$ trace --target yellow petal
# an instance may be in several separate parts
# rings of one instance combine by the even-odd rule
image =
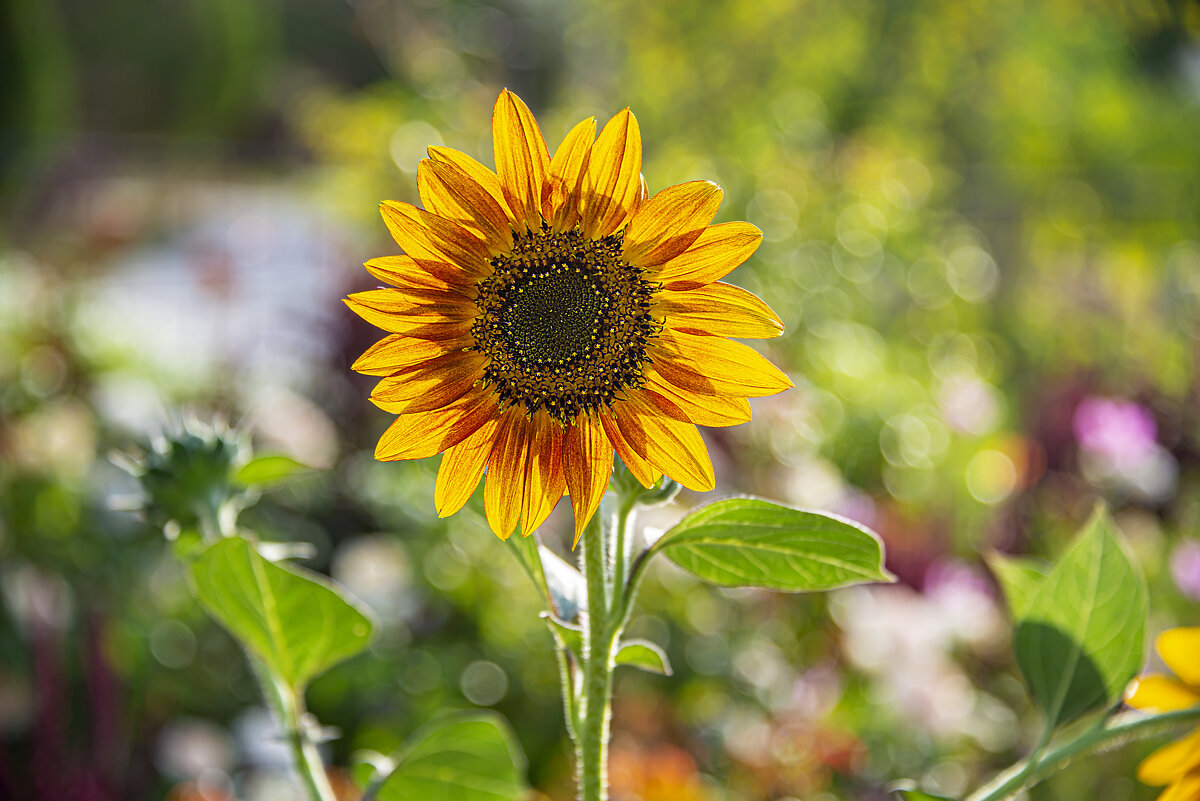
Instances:
[[[666,188],[647,200],[630,219],[625,234],[623,252],[625,260],[636,266],[649,267],[662,264],[678,256],[692,246],[711,221],[718,210],[722,197],[722,188],[709,181],[693,181]]]
[[[741,424],[751,419],[750,405],[745,398],[724,396],[698,396],[672,384],[655,371],[651,370],[645,373],[645,383],[642,389],[649,401],[662,413],[676,420],[705,426],[722,427]]]
[[[1200,801],[1200,771],[1194,771],[1176,779],[1163,793],[1159,795],[1157,801]]]
[[[544,195],[542,211],[543,217],[559,231],[568,231],[580,220],[581,185],[589,162],[596,129],[595,118],[588,118],[579,123],[568,133],[555,153],[550,165],[547,182],[543,191]]]
[[[597,238],[613,233],[624,223],[640,193],[640,175],[642,155],[640,132],[636,119],[629,110],[625,109],[610,120],[601,132],[593,147],[584,182],[582,229],[586,237]]]
[[[393,238],[406,254],[420,260],[436,261],[450,261],[473,276],[480,277],[486,274],[492,254],[484,241],[457,223],[400,201],[384,201],[380,206],[381,213]]]
[[[542,192],[549,166],[548,150],[536,121],[527,106],[512,92],[504,90],[497,99],[493,114],[493,142],[498,175],[502,191],[515,220],[535,231],[540,228]]]
[[[347,299],[355,306],[371,308],[383,312],[407,315],[420,315],[441,317],[447,319],[466,319],[474,316],[475,304],[459,291],[417,288],[382,288],[350,294]]]
[[[703,441],[694,425],[665,418],[636,391],[630,392],[627,402],[613,404],[613,415],[624,439],[654,467],[690,489],[698,491],[709,491],[715,487],[713,468]]]
[[[649,197],[648,186],[644,174],[639,174],[639,189],[638,194],[631,207],[629,216],[630,218],[645,204]]]
[[[529,423],[529,431],[527,439],[527,453],[523,464],[521,494],[522,499],[520,524],[522,536],[528,536],[539,528],[561,498],[566,485],[563,469],[563,430],[560,424],[543,411],[535,413]]]
[[[457,444],[476,431],[489,419],[497,414],[496,400],[489,390],[477,389],[449,405],[431,411],[399,415],[381,437],[375,451],[376,460],[385,461],[422,458],[434,455]]]
[[[456,222],[482,239],[490,252],[496,254],[510,250],[512,243],[512,230],[506,213],[490,194],[470,177],[454,165],[425,158],[419,162],[417,181],[419,193],[426,210]]]
[[[689,291],[661,291],[654,296],[657,303],[656,313],[665,318],[666,325],[670,328],[696,334],[743,338],[772,338],[781,335],[784,329],[781,319],[760,298],[745,290],[726,283],[717,282]]]
[[[580,415],[574,424],[566,429],[563,450],[565,478],[574,513],[574,548],[591,517],[597,510],[609,483],[613,465],[614,449],[600,422],[589,419],[587,415]]]
[[[451,164],[473,179],[479,186],[491,196],[506,214],[510,225],[515,222],[508,207],[497,175],[491,170],[472,157],[460,151],[445,147],[437,146],[431,146],[427,149],[431,159],[441,162]]]
[[[1200,728],[1186,737],[1156,750],[1143,760],[1138,769],[1138,779],[1144,783],[1152,785],[1163,785],[1176,781],[1196,768],[1200,766]]]
[[[463,506],[473,493],[481,478],[493,446],[499,420],[494,418],[488,420],[473,434],[458,444],[446,450],[440,463],[435,490],[435,504],[439,517],[446,517],[455,513]]]
[[[445,341],[455,340],[465,336],[470,332],[475,318],[467,308],[457,309],[452,314],[428,313],[429,309],[419,307],[407,300],[382,302],[376,299],[362,300],[352,296],[344,299],[344,303],[359,316],[385,331],[419,339]]]
[[[426,411],[448,405],[468,392],[483,376],[483,369],[487,361],[486,357],[474,351],[455,351],[401,371],[396,375],[382,379],[370,396],[370,400],[385,411],[399,414]]]
[[[1169,677],[1160,675],[1148,675],[1137,678],[1126,692],[1126,703],[1137,709],[1154,709],[1160,711],[1169,711],[1190,707],[1200,702],[1200,692]]]
[[[720,279],[741,264],[755,252],[762,240],[762,233],[755,226],[745,222],[731,222],[709,226],[687,250],[664,264],[656,271],[651,271],[653,280],[663,283],[668,289],[679,290],[693,289]]]
[[[476,280],[471,274],[454,265],[444,261],[419,260],[407,255],[378,257],[363,264],[369,273],[379,280],[400,288],[450,289],[454,288],[464,292],[473,287]]]
[[[606,435],[613,446],[615,451],[632,475],[646,488],[652,487],[663,474],[649,463],[644,455],[640,454],[624,436],[612,412],[599,414],[598,417]]]
[[[485,506],[488,522],[494,533],[502,539],[507,539],[519,521],[523,496],[523,472],[528,424],[524,415],[516,406],[506,411],[500,422],[492,451],[489,457],[485,487]]]
[[[434,359],[454,350],[460,350],[468,344],[467,338],[445,342],[415,339],[396,334],[392,334],[378,341],[359,357],[352,366],[353,371],[368,375],[385,376],[414,365]]]
[[[749,347],[720,337],[698,336],[677,331],[667,328],[652,342],[651,357],[657,371],[666,379],[677,386],[700,395],[726,395],[748,397],[757,397],[773,394],[794,386],[789,378],[765,358]]]
[[[1170,669],[1184,682],[1196,688],[1200,688],[1200,627],[1181,627],[1165,631],[1156,639],[1156,650]]]

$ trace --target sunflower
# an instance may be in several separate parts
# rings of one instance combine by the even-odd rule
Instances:
[[[678,184],[649,197],[641,171],[642,145],[636,117],[627,109],[612,117],[597,137],[594,117],[574,126],[551,157],[531,111],[507,89],[496,100],[492,119],[496,173],[458,150],[432,146],[416,178],[423,207],[389,200],[379,206],[386,225],[405,255],[380,257],[364,264],[369,272],[392,287],[357,293],[345,299],[351,310],[390,334],[365,351],[352,369],[381,378],[370,399],[396,418],[377,443],[377,460],[417,459],[443,453],[434,494],[439,516],[460,510],[486,472],[485,505],[489,525],[503,539],[519,525],[524,536],[538,528],[564,494],[569,494],[575,515],[575,542],[598,506],[611,476],[615,452],[641,484],[650,487],[664,474],[697,491],[714,488],[713,467],[696,426],[730,426],[750,420],[748,397],[770,395],[793,385],[787,377],[755,350],[726,338],[774,338],[784,331],[780,319],[755,295],[719,280],[751,255],[761,242],[761,231],[745,222],[710,225],[721,201],[722,189],[707,180]]]
[[[1166,664],[1179,678],[1160,675],[1147,675],[1136,680],[1127,694],[1127,703],[1137,709],[1154,709],[1161,712],[1183,709],[1200,704],[1200,627],[1185,627],[1164,631],[1156,640],[1156,649]],[[1200,801],[1200,728],[1189,735],[1152,753],[1139,766],[1138,777],[1143,783],[1155,786],[1167,785],[1167,789],[1159,796],[1158,801]]]

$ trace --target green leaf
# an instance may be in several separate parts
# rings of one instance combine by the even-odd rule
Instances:
[[[285,455],[279,454],[265,454],[252,459],[236,471],[233,477],[234,483],[246,487],[264,487],[276,484],[305,472],[310,472],[311,468]]]
[[[906,801],[955,801],[948,797],[928,793],[918,790],[909,789],[911,790],[895,790]]]
[[[583,632],[580,626],[575,623],[569,623],[548,612],[542,612],[541,617],[546,620],[552,634],[560,645],[570,650],[578,656],[582,655]]]
[[[1054,566],[1030,601],[1014,635],[1014,653],[1035,701],[1052,729],[1094,708],[1114,702],[1142,665],[1149,598],[1143,579],[1118,538],[1119,533],[1104,507],[1098,508],[1059,562]]]
[[[508,726],[497,716],[485,713],[464,713],[435,722],[417,733],[392,757],[395,767],[382,778],[376,797],[381,801],[513,801],[525,798],[528,791],[524,778],[525,760]],[[361,786],[369,781],[374,769],[368,765],[355,772]]]
[[[673,672],[665,652],[658,646],[648,641],[635,639],[622,642],[615,657],[615,664],[620,665],[626,665],[639,668],[645,671],[669,677]]]
[[[997,552],[992,552],[986,556],[986,561],[1002,587],[1011,617],[1016,621],[1024,617],[1034,596],[1040,588],[1048,568],[1041,560],[1027,557],[1019,557]]]
[[[836,516],[794,509],[758,499],[741,498],[715,502],[686,517],[652,546],[682,568],[711,583],[727,587],[752,586],[787,591],[817,591],[866,582],[890,582],[895,580],[883,567],[883,546],[875,534],[861,526]]]
[[[298,691],[317,674],[364,649],[372,636],[373,625],[365,609],[349,599],[345,592],[323,577],[298,567],[275,564],[262,557],[248,540],[232,536],[212,544],[192,562],[189,573],[193,590],[201,605],[278,678]]]

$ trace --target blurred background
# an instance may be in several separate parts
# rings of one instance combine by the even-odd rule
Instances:
[[[554,801],[570,798],[571,756],[561,721],[556,672],[534,591],[474,505],[448,521],[435,518],[432,498],[437,462],[376,464],[372,445],[390,418],[365,400],[372,382],[349,373],[349,363],[380,335],[342,306],[341,296],[374,285],[360,262],[396,251],[375,210],[382,198],[416,201],[415,170],[427,144],[449,144],[491,163],[490,111],[500,87],[514,88],[536,112],[552,148],[575,120],[632,107],[642,126],[650,191],[691,178],[712,178],[726,189],[718,220],[749,219],[766,234],[760,252],[729,279],[768,298],[789,329],[764,347],[798,388],[755,403],[752,423],[706,433],[719,478],[716,494],[683,496],[645,521],[661,530],[702,500],[741,492],[846,514],[879,530],[901,583],[810,597],[711,589],[659,561],[629,632],[664,644],[677,675],[620,674],[612,760],[619,801],[882,800],[892,779],[909,777],[950,796],[975,785],[1029,748],[1038,724],[1010,659],[1006,611],[980,555],[993,550],[1053,557],[1100,497],[1109,501],[1152,583],[1152,629],[1200,622],[1200,6],[1180,0],[923,0],[919,2],[548,0],[5,0],[0,33],[0,797],[19,799],[291,799],[283,756],[240,650],[194,604],[160,532],[111,506],[135,487],[107,455],[146,442],[185,409],[250,427],[259,450],[282,451],[320,470],[267,496],[242,521],[266,538],[316,542],[312,568],[331,573],[376,610],[384,629],[373,649],[319,679],[308,694],[312,712],[342,733],[325,755],[343,768],[357,748],[387,751],[429,718],[453,708],[492,707],[509,718],[530,761],[530,781]],[[1149,743],[1075,766],[1030,794],[1037,799],[1151,799],[1131,777]],[[570,518],[560,508],[542,534],[562,554]]]

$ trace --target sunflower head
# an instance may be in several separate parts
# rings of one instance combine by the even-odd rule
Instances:
[[[489,524],[504,539],[519,525],[526,536],[538,527],[566,492],[574,508],[576,542],[608,486],[616,453],[639,482],[649,488],[664,474],[695,491],[713,489],[713,467],[695,425],[729,426],[750,420],[748,397],[772,394],[793,385],[787,377],[754,350],[727,338],[773,338],[784,330],[778,317],[756,296],[719,280],[752,254],[762,239],[757,227],[740,222],[711,225],[723,193],[708,180],[678,184],[649,197],[641,171],[641,139],[636,119],[627,108],[611,119],[597,137],[594,118],[576,124],[551,156],[533,115],[517,95],[505,90],[493,112],[495,172],[462,152],[434,146],[418,167],[417,185],[424,208],[389,200],[380,205],[383,218],[404,255],[383,257],[366,263],[369,272],[391,286],[352,295],[345,301],[358,314],[389,333],[355,362],[354,370],[381,377],[371,399],[397,417],[379,441],[375,457],[385,461],[443,454],[434,497],[440,516],[459,510],[486,472],[485,502]]]

